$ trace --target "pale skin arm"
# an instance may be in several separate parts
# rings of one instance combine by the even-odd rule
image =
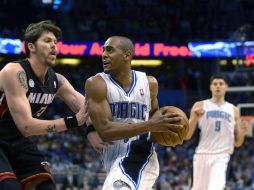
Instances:
[[[80,125],[84,124],[87,120],[88,116],[87,109],[86,100],[84,96],[74,89],[72,85],[69,82],[63,75],[59,74],[57,74],[57,76],[59,88],[56,94],[59,98],[61,98],[74,113],[76,113],[76,115],[79,125]]]
[[[29,102],[26,96],[26,93],[28,89],[26,76],[24,70],[19,64],[13,63],[7,65],[1,70],[0,79],[0,89],[5,93],[8,105],[8,107],[16,125],[20,131],[24,136],[41,135],[49,133],[61,132],[67,130],[64,119],[48,120],[43,120],[37,119],[32,117],[32,114]]]
[[[240,112],[239,108],[238,108],[234,106],[235,120],[236,124],[235,125],[235,147],[239,147],[243,144],[247,130],[248,127],[247,127],[246,123],[245,123],[241,121]]]
[[[95,76],[88,79],[85,86],[88,103],[89,114],[91,118],[92,122],[96,129],[96,130],[104,142],[108,142],[116,140],[128,138],[146,133],[149,131],[167,131],[173,127],[179,127],[179,125],[171,124],[180,120],[182,118],[178,118],[176,114],[168,114],[162,115],[157,112],[149,121],[137,123],[127,124],[129,123],[123,123],[113,122],[111,113],[110,106],[107,100],[107,94],[106,85],[103,79],[99,76]]]
[[[194,104],[191,110],[189,121],[189,128],[188,133],[186,137],[186,140],[190,140],[192,137],[197,127],[198,121],[200,117],[204,114],[203,106],[203,102],[201,101],[199,101],[195,103]]]
[[[84,113],[80,112],[79,114],[78,111],[83,107],[87,107],[85,100],[85,97],[74,89],[68,81],[63,75],[57,73],[58,83],[59,87],[60,87],[57,93],[57,96],[63,100],[69,107],[74,113],[78,113],[76,116],[78,118],[79,116],[84,117],[84,115],[87,115],[88,118],[88,115],[87,110],[82,109],[86,112]],[[88,140],[92,146],[97,152],[101,153],[105,145],[105,144],[99,136],[97,132],[95,131],[88,133],[87,138]],[[83,135],[83,132],[85,131],[80,131],[81,135]],[[91,123],[91,121],[88,122]]]

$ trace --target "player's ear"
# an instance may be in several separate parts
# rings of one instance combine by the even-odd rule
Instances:
[[[29,49],[30,52],[33,52],[35,49],[35,45],[32,43],[28,43],[27,45]]]
[[[212,87],[211,83],[209,87],[210,91],[211,93],[212,91]]]
[[[225,82],[226,90],[228,90],[228,84],[226,83]]]
[[[228,85],[226,85],[226,92],[228,89]]]
[[[131,51],[129,50],[127,50],[124,55],[124,58],[127,60],[131,60],[132,58]]]

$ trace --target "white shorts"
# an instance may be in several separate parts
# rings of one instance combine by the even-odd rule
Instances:
[[[230,159],[230,155],[226,153],[222,153],[220,154],[195,154],[193,160],[193,183],[192,190],[223,190],[225,186],[226,182],[226,175],[228,163]]]
[[[143,164],[140,170],[136,172],[132,177],[131,174],[127,172],[126,171],[120,163],[122,158],[119,158],[115,161],[110,170],[103,185],[102,190],[152,190],[152,188],[159,174],[159,165],[156,152],[152,152],[154,153],[149,157],[148,161]],[[135,169],[135,165],[130,169]]]

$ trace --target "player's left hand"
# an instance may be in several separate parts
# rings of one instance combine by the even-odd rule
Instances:
[[[103,150],[107,144],[108,143],[103,142],[103,141],[100,137],[96,131],[91,131],[93,132],[89,132],[87,136],[87,138],[91,145],[97,152],[101,154],[103,151]]]

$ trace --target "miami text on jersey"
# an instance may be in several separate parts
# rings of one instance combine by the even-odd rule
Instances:
[[[41,93],[35,93],[31,92],[28,97],[29,102],[32,103],[40,104],[44,104],[48,105],[48,104],[52,103],[53,100],[55,96],[55,94]]]

